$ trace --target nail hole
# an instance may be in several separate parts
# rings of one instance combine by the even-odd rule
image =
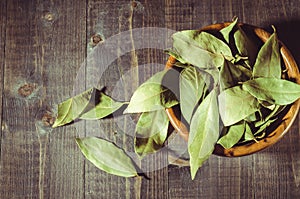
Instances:
[[[44,16],[44,18],[48,21],[53,21],[54,19],[54,15],[50,12],[46,12]]]

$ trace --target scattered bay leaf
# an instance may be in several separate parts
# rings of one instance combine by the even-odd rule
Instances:
[[[95,120],[103,118],[113,113],[119,109],[124,105],[124,103],[115,101],[111,98],[103,93],[100,93],[99,102],[99,103],[95,105],[92,109],[87,112],[83,113],[79,118],[81,119],[90,120]]]
[[[97,89],[93,88],[91,88],[84,92],[61,103],[59,104],[58,105],[58,114],[54,123],[52,127],[54,128],[60,126],[62,126],[71,122],[79,117],[83,112],[89,104],[91,99],[92,95],[94,95]]]
[[[103,139],[98,138],[94,137],[87,137],[85,138],[76,138],[76,141],[84,156],[92,163],[98,168],[108,173],[124,177],[132,177],[138,175],[136,166],[130,157],[121,149],[112,143]]]

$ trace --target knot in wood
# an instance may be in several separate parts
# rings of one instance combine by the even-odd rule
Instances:
[[[32,94],[32,92],[36,89],[36,85],[35,84],[27,83],[25,84],[18,89],[18,94],[23,97],[27,97]]]

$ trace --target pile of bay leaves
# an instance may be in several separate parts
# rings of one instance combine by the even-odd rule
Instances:
[[[280,46],[275,29],[273,33],[266,42],[262,44],[255,42],[246,33],[236,19],[220,31],[211,32],[207,31],[189,30],[181,31],[173,34],[173,48],[167,51],[171,56],[175,57],[177,61],[172,69],[166,69],[155,74],[140,86],[133,94],[129,102],[120,102],[113,99],[99,90],[94,88],[89,89],[81,94],[67,100],[58,105],[58,114],[53,127],[65,125],[77,119],[90,120],[98,120],[104,118],[125,107],[124,114],[138,114],[139,118],[136,127],[134,147],[137,154],[142,158],[148,154],[155,152],[163,148],[168,137],[169,119],[166,113],[165,108],[179,107],[183,119],[189,127],[188,149],[192,180],[205,160],[212,154],[215,145],[219,144],[226,149],[245,142],[256,142],[266,136],[268,127],[277,121],[281,112],[290,104],[296,101],[300,96],[300,85],[283,78],[287,70],[282,63],[280,52]],[[141,171],[125,151],[108,140],[94,137],[76,138],[77,143],[85,157],[100,169],[112,174],[127,177],[137,176]],[[177,78],[167,79],[174,70],[178,73]],[[178,91],[169,88],[170,83],[178,85]]]

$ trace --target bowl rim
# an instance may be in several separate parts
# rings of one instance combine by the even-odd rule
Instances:
[[[228,149],[223,148],[220,144],[216,144],[213,153],[215,155],[229,157],[238,157],[252,154],[260,151],[276,143],[288,132],[296,118],[299,110],[300,103],[300,99],[291,104],[287,113],[283,116],[282,121],[275,130],[271,132],[268,136],[262,139],[257,142],[252,142],[246,143],[242,145],[237,145],[232,147]],[[280,44],[280,53],[283,60],[284,64],[288,70],[287,72],[289,79],[294,79],[296,83],[300,84],[300,79],[299,70],[295,60],[290,52],[286,46],[279,40]],[[167,108],[166,112],[169,118],[171,124],[174,128],[185,141],[188,141],[188,137],[189,133],[187,128],[184,123],[180,121],[175,114],[173,108]],[[265,30],[259,27],[248,24],[243,23],[239,23],[238,26],[247,28],[253,32],[264,44],[271,34]],[[215,30],[219,30],[231,24],[231,22],[226,22],[224,23],[220,23],[209,25],[198,30],[202,31]],[[166,64],[165,68],[168,69],[172,68],[176,61],[175,57],[169,56],[168,60]]]

